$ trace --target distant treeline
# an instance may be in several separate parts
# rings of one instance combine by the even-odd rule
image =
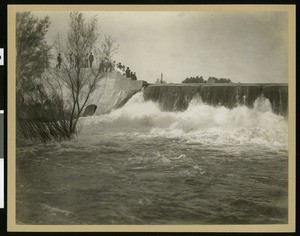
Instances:
[[[194,77],[189,77],[182,81],[182,83],[231,83],[231,80],[229,79],[223,78],[209,77],[207,80],[203,79],[203,76],[198,76]]]

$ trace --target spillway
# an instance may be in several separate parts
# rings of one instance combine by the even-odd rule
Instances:
[[[225,84],[208,84],[204,83],[202,84],[167,84],[151,85],[144,89],[144,96],[145,100],[150,100],[159,104],[162,110],[169,111],[185,111],[193,97],[200,96],[203,102],[209,105],[216,106],[223,106],[231,109],[240,105],[244,105],[252,109],[255,101],[258,97],[263,96],[271,102],[273,112],[280,115],[286,116],[288,112],[288,88],[287,84],[243,84],[239,83]]]

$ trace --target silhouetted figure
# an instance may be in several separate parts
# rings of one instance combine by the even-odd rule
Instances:
[[[75,68],[77,68],[78,69],[80,65],[80,59],[78,55],[75,55]]]
[[[92,64],[94,60],[94,57],[92,53],[90,53],[89,58],[90,68],[92,68]]]
[[[100,72],[104,72],[104,69],[105,65],[103,60],[101,60],[99,67]]]
[[[102,60],[103,64],[103,72],[105,72],[107,67],[107,63],[105,59]]]
[[[129,68],[128,66],[125,72],[127,78],[130,78],[131,73]]]
[[[89,57],[88,53],[85,55],[84,61],[83,65],[84,63],[83,68],[88,68],[89,66]]]
[[[70,52],[69,57],[70,67],[73,67],[74,65],[74,61],[72,52],[71,54]]]
[[[112,69],[112,62],[108,61],[108,68],[107,68],[111,73]]]
[[[108,58],[105,58],[104,61],[104,71],[107,72],[108,70],[109,64],[108,66],[109,61]]]
[[[118,67],[121,71],[122,68],[122,65],[119,61],[118,66]]]
[[[56,67],[59,68],[61,67],[62,58],[61,57],[60,52],[57,57],[57,61],[58,63]]]
[[[137,80],[136,72],[134,72],[133,76],[133,80]]]
[[[131,70],[130,76],[131,80],[134,80],[134,74]]]

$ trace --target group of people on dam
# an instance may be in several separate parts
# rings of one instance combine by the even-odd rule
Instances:
[[[68,62],[70,66],[70,67],[81,68],[91,68],[93,67],[94,57],[91,51],[90,53],[86,53],[84,57],[83,58],[77,57],[79,56],[73,55],[71,52],[69,55]],[[62,62],[63,61],[62,57],[60,53],[58,53],[57,60],[56,68],[61,68]]]
[[[101,72],[111,72],[114,70],[115,70],[122,74],[122,75],[126,75],[126,78],[131,78],[131,80],[137,80],[137,77],[136,72],[131,71],[129,67],[127,67],[120,62],[116,64],[116,61],[111,62],[110,60],[107,59],[101,60],[99,67],[100,71]]]
[[[107,58],[105,58],[100,61],[99,67],[99,71],[102,72],[111,72],[115,70],[119,72],[123,75],[126,75],[126,78],[131,78],[131,80],[137,80],[137,77],[136,72],[134,72],[120,62],[116,64],[116,61],[112,61]],[[91,51],[90,54],[86,53],[84,57],[80,59],[80,57],[76,56],[71,53],[69,55],[68,62],[70,66],[70,67],[81,68],[93,68],[94,56]],[[56,68],[61,68],[62,62],[63,61],[62,57],[60,53],[58,53],[57,60]]]
[[[137,76],[135,71],[134,73],[132,70],[131,71],[129,67],[127,67],[119,62],[120,63],[116,64],[115,69],[116,70],[120,72],[121,74],[126,75],[127,78],[131,78],[131,80],[137,80]]]

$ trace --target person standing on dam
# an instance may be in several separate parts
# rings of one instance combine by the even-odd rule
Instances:
[[[89,58],[88,56],[90,68],[92,68],[93,60],[94,62],[94,57],[92,53],[90,53]]]
[[[74,62],[73,55],[71,52],[69,55],[69,59],[70,67],[73,67],[74,66]]]
[[[119,65],[117,65],[120,70],[122,69],[122,65],[120,61],[118,64]]]
[[[107,70],[107,68],[108,64],[106,63],[108,63],[106,59],[104,59],[103,62],[103,72],[106,72]]]
[[[59,53],[57,57],[57,63],[58,63],[56,67],[59,68],[61,67],[62,57],[61,59],[61,54]]]
[[[127,79],[128,78],[132,77],[131,76],[131,73],[129,67],[127,67],[126,71],[125,71]]]
[[[80,59],[78,55],[75,55],[75,68],[77,68],[78,69],[80,65]]]
[[[84,59],[84,65],[83,66],[84,68],[88,68],[89,66],[89,56],[87,52]]]
[[[108,61],[107,65],[108,63],[108,68],[111,73],[112,69],[112,63],[113,62],[109,61]]]
[[[136,72],[134,72],[133,76],[133,80],[137,80]]]
[[[101,60],[99,67],[99,71],[102,72],[104,72],[104,66],[105,68],[104,60]]]
[[[123,73],[122,70],[122,66],[120,62],[117,64],[116,63],[116,68],[114,69],[122,74]]]

